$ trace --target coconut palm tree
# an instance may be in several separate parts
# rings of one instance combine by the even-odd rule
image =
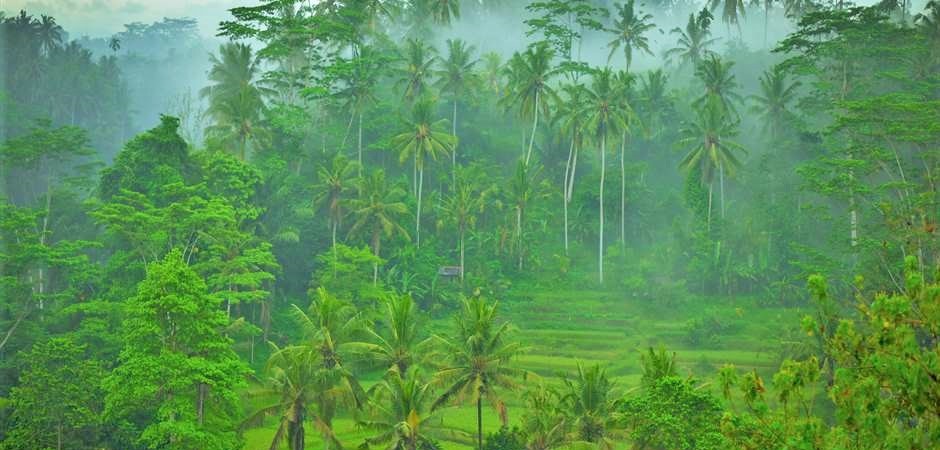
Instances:
[[[450,196],[445,197],[440,207],[443,219],[453,225],[457,231],[457,235],[461,282],[465,275],[465,247],[466,233],[474,228],[478,218],[485,210],[487,198],[491,190],[476,182],[476,174],[466,170],[458,170],[454,187]]]
[[[361,427],[376,433],[365,440],[364,446],[382,444],[386,449],[403,450],[438,450],[435,440],[444,438],[451,439],[466,438],[466,433],[458,429],[445,425],[440,411],[430,408],[429,403],[434,399],[431,384],[422,382],[418,371],[412,371],[407,377],[394,373],[380,381],[373,390],[375,394],[371,402],[368,416],[358,421]]]
[[[418,317],[419,311],[412,297],[406,293],[401,295],[391,295],[382,301],[385,311],[383,333],[376,332],[374,327],[367,328],[366,332],[372,342],[365,342],[357,344],[360,352],[365,354],[369,361],[386,368],[389,376],[399,376],[405,379],[413,367],[419,366],[429,353],[428,349],[433,340],[429,337],[425,338],[421,337]]]
[[[315,193],[314,206],[321,210],[325,209],[328,213],[329,218],[328,222],[331,234],[331,247],[335,251],[337,240],[337,232],[346,214],[347,195],[355,188],[354,171],[358,169],[358,165],[341,154],[335,154],[329,166],[322,164],[317,168],[317,178],[318,182],[314,187]]]
[[[434,53],[434,49],[417,39],[408,39],[401,54],[402,67],[398,70],[399,76],[398,86],[403,86],[403,96],[407,102],[413,102],[426,94],[429,86],[429,80],[433,73],[433,68],[437,58]]]
[[[460,19],[460,4],[459,0],[418,0],[426,3],[426,7],[429,11],[435,22],[441,25],[449,25],[453,19]]]
[[[428,97],[417,101],[412,109],[412,116],[406,127],[406,131],[392,138],[391,144],[394,150],[399,153],[399,159],[401,164],[410,158],[414,161],[415,178],[413,178],[414,190],[417,200],[415,231],[416,231],[416,246],[420,247],[423,183],[425,163],[427,159],[436,160],[442,155],[453,151],[457,143],[456,137],[441,130],[446,123],[445,119],[434,121],[432,117],[435,107],[434,101]]]
[[[787,81],[787,74],[779,65],[767,71],[760,77],[760,93],[750,97],[754,103],[751,110],[761,116],[763,121],[763,130],[771,139],[775,139],[779,136],[783,129],[793,118],[793,114],[789,109],[789,105],[796,100],[796,91],[801,84],[798,80],[791,83]]]
[[[541,383],[534,388],[524,393],[525,411],[521,420],[521,429],[526,440],[525,444],[526,450],[549,450],[561,447],[568,442],[569,422],[565,416],[561,394],[552,388]]]
[[[632,106],[634,94],[634,86],[636,79],[633,75],[625,71],[619,71],[615,76],[615,81],[618,91],[618,98],[619,106],[626,120],[628,126],[621,130],[620,155],[620,178],[621,182],[620,203],[620,235],[621,247],[624,248],[626,244],[625,233],[625,209],[626,197],[625,166],[626,148],[629,137],[629,125],[634,124],[638,121]]]
[[[661,69],[648,72],[641,80],[639,96],[639,107],[644,125],[644,130],[648,139],[656,139],[665,128],[665,120],[673,109],[672,102],[667,91],[667,77]]]
[[[377,101],[374,91],[380,69],[379,64],[381,64],[376,51],[367,46],[357,46],[351,69],[346,77],[342,79],[344,87],[335,94],[336,98],[340,100],[342,108],[350,115],[350,123],[358,117],[357,132],[357,156],[359,176],[363,167],[362,157],[363,143],[363,116],[366,109]]]
[[[492,92],[497,99],[502,97],[504,78],[505,73],[502,61],[500,55],[495,52],[489,52],[482,55],[483,68],[481,74],[486,89]]]
[[[437,87],[441,92],[450,96],[453,104],[451,135],[457,137],[457,122],[458,102],[467,90],[475,81],[477,75],[474,71],[474,67],[478,61],[472,57],[475,49],[472,45],[468,46],[465,42],[459,39],[448,39],[446,42],[448,50],[447,58],[441,61],[442,68],[437,71],[438,78]],[[456,145],[452,153],[452,182],[456,184]]]
[[[560,99],[557,109],[558,113],[556,118],[561,134],[570,140],[569,151],[566,163],[564,178],[562,185],[563,189],[564,243],[565,251],[567,255],[569,245],[568,206],[571,200],[579,152],[584,143],[584,126],[582,113],[584,107],[585,87],[580,84],[566,84],[561,89],[564,94]]]
[[[509,185],[508,193],[508,203],[513,207],[515,214],[515,230],[514,234],[518,256],[518,269],[523,268],[526,253],[524,239],[527,214],[530,204],[540,197],[542,193],[539,176],[542,168],[536,164],[529,166],[520,159]]]
[[[510,93],[503,102],[509,107],[517,106],[521,118],[532,117],[533,123],[530,139],[524,160],[527,165],[530,161],[540,115],[548,116],[551,101],[555,96],[555,92],[548,82],[557,72],[552,66],[554,51],[548,42],[540,41],[531,45],[522,53],[515,53],[508,63],[507,69]]]
[[[109,40],[108,43],[108,47],[115,53],[116,53],[120,50],[121,46],[121,39],[116,36],[112,36]]]
[[[722,107],[731,114],[737,115],[734,103],[741,103],[743,99],[736,91],[739,87],[732,69],[734,65],[734,61],[723,61],[720,56],[711,53],[696,67],[695,74],[704,85],[705,89],[704,94],[693,102],[693,106],[700,107],[710,99],[718,99]]]
[[[737,133],[738,119],[732,119],[718,98],[712,96],[702,107],[698,108],[696,118],[682,132],[684,137],[678,141],[678,145],[690,149],[679,165],[685,171],[695,170],[699,172],[703,184],[708,185],[708,203],[707,224],[710,228],[715,171],[718,173],[721,192],[722,212],[724,209],[724,175],[726,171],[730,173],[741,165],[734,153],[743,151],[743,147],[731,140]]]
[[[711,17],[707,10],[703,10],[697,18],[694,13],[689,15],[688,22],[684,29],[676,27],[669,32],[678,35],[677,46],[667,51],[665,54],[667,58],[677,57],[679,61],[680,67],[689,64],[693,67],[697,67],[700,61],[711,52],[708,48],[718,39],[714,38],[709,38]]]
[[[636,11],[634,7],[634,0],[627,0],[626,4],[615,4],[618,17],[614,19],[614,27],[607,30],[615,35],[614,39],[607,44],[611,48],[608,58],[608,63],[616,52],[622,45],[625,59],[625,70],[629,71],[632,61],[633,49],[641,50],[652,56],[653,54],[650,49],[648,39],[645,35],[649,30],[655,28],[654,24],[649,21],[654,17],[650,14]]]
[[[599,252],[598,256],[599,266],[599,281],[603,284],[604,230],[604,189],[606,166],[607,143],[610,136],[618,136],[622,130],[627,129],[627,115],[619,99],[618,91],[612,71],[609,68],[594,72],[591,88],[587,89],[584,107],[582,111],[585,122],[586,135],[591,137],[599,146],[600,155],[599,208]]]
[[[42,54],[48,56],[53,49],[60,47],[63,43],[63,37],[64,31],[61,26],[57,24],[55,18],[47,15],[43,14],[37,22],[37,36]]]
[[[743,0],[709,0],[709,6],[712,12],[720,8],[722,21],[730,28],[734,24],[740,33],[741,31],[739,20],[740,18],[745,16],[745,9]]]
[[[247,159],[248,153],[265,140],[268,134],[260,125],[265,110],[264,97],[268,91],[259,86],[256,79],[261,71],[259,63],[252,54],[250,46],[238,43],[227,43],[220,46],[219,56],[211,55],[210,60],[212,64],[208,78],[212,84],[201,89],[200,96],[208,100],[206,113],[213,123],[206,129],[207,135],[219,138],[225,143],[237,148],[237,154],[243,161]]]
[[[577,439],[595,444],[602,449],[609,450],[613,448],[614,430],[616,426],[616,398],[613,394],[614,383],[609,380],[605,369],[596,364],[586,369],[579,363],[574,378],[567,377],[563,380],[564,386],[564,393],[562,399],[562,404],[571,419],[571,425],[574,429]]]
[[[472,401],[476,403],[477,417],[477,441],[479,449],[483,449],[482,410],[483,401],[487,400],[498,412],[505,425],[505,406],[497,392],[497,388],[510,388],[516,385],[514,378],[524,375],[524,371],[510,367],[509,362],[521,351],[519,343],[508,339],[509,323],[496,323],[497,303],[488,303],[479,296],[463,300],[461,310],[456,322],[457,328],[454,339],[448,339],[438,336],[448,361],[444,367],[438,371],[436,376],[441,383],[445,383],[447,387],[432,406],[432,411],[452,402]]]
[[[348,234],[353,235],[360,232],[368,233],[368,238],[375,257],[380,258],[381,243],[382,237],[391,238],[397,235],[409,239],[408,233],[400,224],[404,215],[408,213],[408,207],[401,201],[405,194],[403,190],[397,186],[388,186],[383,169],[377,169],[358,181],[358,198],[351,200],[351,211],[355,219]],[[373,283],[377,283],[378,275],[378,262],[374,262],[373,267]]]

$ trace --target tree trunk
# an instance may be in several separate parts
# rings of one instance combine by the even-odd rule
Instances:
[[[603,267],[604,247],[604,189],[606,166],[606,135],[603,135],[601,139],[601,172],[599,188],[599,252],[598,256],[599,266],[599,282],[603,285],[604,279]]]
[[[205,402],[207,395],[208,386],[204,383],[200,383],[197,387],[197,422],[200,426],[203,425],[204,419],[204,410]]]
[[[568,182],[572,161],[574,146],[574,139],[572,139],[566,163],[563,184],[563,204],[564,226],[564,243],[565,255],[568,255],[569,246],[568,225],[568,203],[569,199],[568,190]]]
[[[522,222],[522,208],[517,206],[516,210],[517,214],[516,227],[517,240],[518,246],[517,250],[519,254],[518,264],[518,268],[521,270],[523,267],[523,245]]]
[[[61,421],[57,424],[56,428],[57,442],[57,447],[56,445],[57,450],[61,450],[62,448],[63,427]]]
[[[362,159],[362,126],[363,114],[360,110],[358,117],[358,176],[361,177],[362,175],[363,162]]]
[[[620,210],[620,229],[621,247],[625,249],[625,145],[627,137],[626,131],[624,132],[622,138],[621,147],[620,170],[621,183]]]
[[[42,231],[40,235],[40,246],[45,247],[46,237],[49,231],[48,229],[49,219],[51,212],[51,181],[53,176],[53,172],[47,168],[46,186],[45,213],[43,219]],[[41,312],[44,308],[45,280],[45,272],[44,268],[41,264],[38,270],[38,282],[39,304],[39,309]],[[43,157],[44,165],[48,164]],[[42,316],[40,312],[40,319]]]
[[[373,253],[376,258],[379,258],[380,246],[380,230],[373,230]],[[378,266],[378,262],[374,262],[373,267],[373,285],[377,285]]]
[[[424,169],[423,166],[419,168],[419,177],[417,195],[416,227],[416,247],[420,248],[420,227],[422,204],[423,178]]]
[[[719,162],[719,170],[720,190],[720,194],[721,210],[720,208],[721,215],[721,219],[724,220],[725,218],[725,202],[724,187],[723,164],[720,160]]]
[[[455,144],[452,150],[452,186],[456,186],[456,159],[458,140]],[[457,101],[456,96],[453,103],[453,113],[452,130],[452,134],[456,139],[457,115]]]
[[[478,449],[483,450],[483,443],[482,420],[482,394],[478,394],[477,405],[477,431]]]
[[[460,276],[461,282],[463,284],[465,268],[464,270],[465,258],[465,232],[461,230],[459,239],[460,267]]]
[[[525,165],[528,166],[532,152],[538,123],[540,100],[540,96],[538,91],[536,91],[535,98],[535,104],[533,126],[528,148],[526,155],[525,161]]]
[[[706,230],[710,232],[710,227],[712,207],[713,189],[713,182],[709,181],[709,185],[708,202],[707,215]]]
[[[574,150],[574,154],[572,158],[572,166],[568,188],[568,195],[567,199],[570,204],[573,194],[573,189],[576,173],[577,163],[578,159],[579,147],[575,144]]]

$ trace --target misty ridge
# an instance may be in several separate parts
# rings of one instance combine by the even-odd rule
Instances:
[[[832,0],[287,0],[194,2],[187,16],[153,19],[154,5],[117,1],[35,1],[22,10],[0,12],[0,450],[346,450],[760,450],[767,449],[924,450],[940,446],[940,1],[883,0],[861,4]],[[216,24],[193,17],[225,17]]]

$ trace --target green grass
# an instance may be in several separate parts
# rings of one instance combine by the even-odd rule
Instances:
[[[782,329],[798,323],[800,312],[794,309],[758,307],[753,299],[692,299],[680,306],[653,305],[608,292],[518,289],[525,295],[501,301],[500,315],[515,325],[515,337],[528,349],[516,362],[516,366],[531,371],[548,384],[560,383],[558,375],[572,373],[578,365],[600,364],[606,366],[619,391],[626,391],[638,385],[641,375],[639,355],[649,347],[662,345],[675,353],[680,372],[702,378],[710,377],[722,364],[733,364],[743,370],[755,369],[768,379],[778,364],[774,350]],[[702,316],[706,311],[734,325],[733,330],[713,346],[692,346],[687,343],[685,325],[688,320]],[[447,423],[473,435],[476,424],[476,411],[472,405],[448,408],[443,415]],[[348,447],[357,447],[369,434],[358,428],[349,417],[342,416],[335,421],[335,429],[340,440]],[[247,450],[267,450],[274,430],[273,418],[265,426],[245,431]],[[508,392],[506,398],[511,423],[516,423],[521,415],[519,392]],[[484,433],[495,431],[499,426],[497,416],[490,408],[484,411]],[[322,449],[322,443],[312,426],[307,425],[307,449]],[[469,442],[441,442],[446,450],[471,450]],[[436,330],[446,330],[452,322],[448,319],[429,324]],[[364,377],[364,383],[372,385],[380,374],[371,372]]]

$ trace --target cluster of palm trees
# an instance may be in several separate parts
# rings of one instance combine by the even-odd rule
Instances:
[[[505,407],[502,401],[502,389],[515,386],[526,374],[509,363],[522,349],[510,336],[510,324],[497,321],[497,304],[477,297],[465,299],[456,318],[456,328],[452,338],[423,335],[420,330],[420,312],[410,295],[391,295],[383,301],[380,323],[372,323],[363,311],[321,289],[316,291],[313,301],[307,311],[295,306],[294,315],[304,334],[303,342],[285,347],[274,346],[265,371],[267,378],[255,394],[266,402],[245,420],[245,426],[259,425],[267,417],[276,417],[276,427],[270,448],[277,448],[285,440],[291,450],[303,450],[308,425],[318,432],[327,448],[342,448],[333,428],[334,419],[341,414],[352,418],[371,435],[362,444],[412,450],[437,448],[437,440],[444,439],[473,442],[469,433],[445,424],[440,416],[447,407],[468,402],[476,405],[477,413],[476,441],[482,445],[482,417],[484,403],[491,404],[505,421]],[[362,387],[356,375],[363,370],[383,372],[381,380],[367,390]]]

